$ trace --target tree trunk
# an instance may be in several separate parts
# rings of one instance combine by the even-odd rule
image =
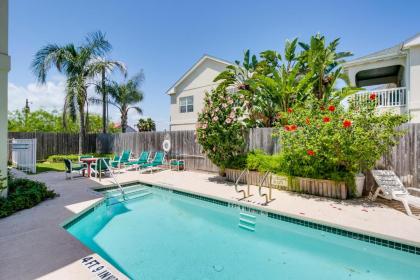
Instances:
[[[102,73],[102,86],[101,84],[102,90],[102,131],[103,133],[107,133],[107,95],[105,87],[105,71],[103,68]]]
[[[121,125],[122,133],[125,133],[126,132],[127,122],[127,113],[122,113],[121,116]]]
[[[80,107],[83,107],[79,110],[80,118],[80,122],[79,141],[79,154],[83,154],[84,150],[84,145],[86,133],[85,119],[85,115],[83,106]]]

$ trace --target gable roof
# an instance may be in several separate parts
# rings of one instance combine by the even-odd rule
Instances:
[[[396,57],[400,56],[404,56],[405,54],[404,50],[417,45],[420,45],[420,33],[417,33],[417,34],[398,44],[392,47],[388,48],[369,54],[350,61],[345,63],[344,67],[353,65],[369,61],[379,60],[382,59]]]
[[[175,88],[179,85],[191,74],[203,63],[207,60],[210,60],[215,61],[219,63],[224,64],[227,66],[232,65],[232,63],[222,59],[216,58],[216,57],[205,54],[186,72],[185,71],[184,75],[169,88],[166,93],[169,95],[171,95],[175,93]]]

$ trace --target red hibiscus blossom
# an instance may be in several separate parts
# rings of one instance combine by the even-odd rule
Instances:
[[[334,107],[336,106],[330,105],[328,108],[329,111],[334,112],[336,108]]]
[[[290,131],[294,131],[297,130],[297,126],[293,124],[293,125],[290,126]]]
[[[288,108],[287,111],[288,113],[292,113],[293,111],[293,109],[292,108]]]
[[[290,131],[290,126],[289,125],[285,125],[284,128],[286,131]]]
[[[323,117],[323,122],[326,123],[330,122],[331,119],[328,117]]]
[[[350,127],[352,124],[352,122],[351,121],[346,119],[346,120],[343,121],[343,127],[346,128]]]
[[[376,98],[376,93],[371,93],[369,97],[370,100],[374,101]]]
[[[310,119],[308,118],[307,117],[305,121],[307,125],[310,125]]]
[[[312,150],[307,150],[307,154],[310,156],[314,156],[315,154],[316,153]]]

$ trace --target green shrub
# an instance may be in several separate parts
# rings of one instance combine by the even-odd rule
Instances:
[[[284,159],[282,154],[269,155],[260,150],[256,150],[248,154],[247,159],[247,168],[252,171],[256,171],[263,172],[269,171],[278,174],[285,174],[285,164]]]
[[[220,168],[223,173],[224,168],[243,165],[245,166],[245,125],[242,118],[244,110],[243,105],[243,95],[240,93],[228,93],[224,87],[219,87],[208,94],[207,92],[204,101],[204,110],[199,114],[196,134],[197,138],[203,150],[210,160]]]
[[[49,162],[64,162],[64,159],[69,159],[74,162],[77,162],[79,158],[79,155],[77,154],[70,154],[68,155],[52,155],[48,157],[46,161]],[[91,155],[95,157],[112,157],[112,154],[104,154],[94,153],[90,153],[85,155]]]
[[[48,189],[45,184],[40,182],[34,181],[27,179],[16,179],[9,176],[8,187],[8,196],[5,198],[0,198],[0,218],[6,217],[20,210],[27,209],[32,207],[47,199],[53,198],[58,195],[53,191]]]

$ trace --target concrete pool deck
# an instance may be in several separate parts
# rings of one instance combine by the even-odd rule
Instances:
[[[12,279],[95,279],[95,275],[81,262],[83,258],[91,255],[106,266],[119,279],[127,279],[108,263],[92,252],[64,230],[60,224],[89,207],[101,199],[101,195],[91,190],[113,185],[113,181],[108,178],[100,180],[96,179],[79,178],[72,180],[64,180],[64,173],[49,172],[28,176],[30,179],[44,182],[58,193],[59,197],[46,201],[31,209],[24,210],[6,218],[0,220],[0,256],[1,278]],[[239,203],[305,220],[310,220],[327,225],[376,236],[413,245],[420,247],[420,220],[408,216],[401,212],[380,203],[372,203],[362,199],[356,200],[342,201],[282,191],[273,190],[274,200],[267,206],[261,206],[262,200],[256,187],[252,186],[253,196]],[[225,182],[216,174],[186,171],[184,172],[164,171],[151,174],[140,174],[134,170],[115,175],[120,183],[136,182],[138,181],[211,197],[222,200],[238,203],[239,194],[235,192],[233,184]]]

